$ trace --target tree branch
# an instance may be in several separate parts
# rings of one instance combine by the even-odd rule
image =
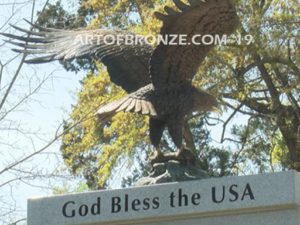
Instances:
[[[17,166],[21,164],[39,154],[47,149],[52,145],[66,133],[75,127],[79,124],[94,117],[94,113],[90,112],[86,115],[80,120],[71,126],[66,129],[58,135],[57,135],[45,145],[45,146],[31,154],[23,158],[18,160],[10,165],[6,167],[2,170],[0,171],[0,175]],[[92,116],[89,115],[93,114],[92,115]]]
[[[237,113],[244,105],[242,102],[234,111],[225,122],[223,125],[223,129],[221,139],[221,143],[225,142],[224,141],[226,129],[228,124]]]

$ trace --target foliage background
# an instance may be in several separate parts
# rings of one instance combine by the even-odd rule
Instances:
[[[190,132],[185,138],[186,144],[197,153],[201,162],[200,166],[214,176],[235,175],[294,169],[300,170],[300,124],[300,113],[299,100],[300,96],[299,41],[300,5],[297,0],[235,0],[236,5],[241,24],[234,37],[250,34],[254,37],[254,43],[247,45],[243,42],[239,45],[217,46],[202,65],[194,80],[195,86],[207,89],[222,101],[222,117],[215,114],[204,114],[190,115],[187,119],[186,126]],[[147,158],[152,150],[148,137],[148,119],[134,114],[119,113],[109,122],[102,124],[94,117],[81,123],[64,135],[61,149],[65,162],[72,173],[85,178],[90,189],[107,188],[112,175],[124,169],[133,176],[123,180],[124,185],[129,185],[148,170]],[[157,34],[161,26],[160,22],[153,17],[153,11],[162,11],[165,5],[174,6],[171,0],[81,0],[78,12],[74,14],[67,13],[58,1],[56,5],[50,5],[40,18],[38,22],[42,25],[65,28],[74,28],[78,27],[120,29],[143,34]],[[78,102],[73,107],[71,117],[73,121],[64,123],[66,131],[74,123],[97,109],[101,105],[124,96],[126,93],[111,83],[105,67],[101,63],[88,60],[78,60],[70,63],[63,63],[67,70],[77,71],[83,69],[87,71],[87,75],[82,81],[82,88],[78,95]],[[216,144],[210,134],[212,127],[218,127],[221,133],[220,144]],[[172,150],[173,146],[167,133],[164,134],[163,150]]]

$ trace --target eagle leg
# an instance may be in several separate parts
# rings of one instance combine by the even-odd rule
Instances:
[[[194,153],[190,150],[186,148],[182,147],[183,131],[182,133],[183,120],[175,118],[171,118],[167,123],[168,129],[173,141],[178,149],[176,152],[172,152],[164,153],[160,151],[159,145],[166,123],[158,119],[150,118],[150,137],[151,141],[155,148],[155,154],[150,158],[152,166],[157,163],[166,163],[169,161],[178,161],[183,165],[190,166],[194,166],[196,163],[196,157]]]
[[[160,149],[159,146],[166,124],[165,122],[155,118],[152,118],[150,117],[149,125],[150,129],[150,139],[152,144],[154,145],[155,149],[154,155],[150,157],[151,163],[154,164],[163,161],[163,154]]]

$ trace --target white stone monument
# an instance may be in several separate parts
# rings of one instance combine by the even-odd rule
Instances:
[[[293,171],[288,172],[240,177],[215,178],[181,183],[175,183],[115,190],[110,190],[68,195],[28,199],[28,225],[85,225],[136,224],[143,225],[147,224],[158,225],[273,225],[300,225],[299,209],[300,201],[300,174]]]

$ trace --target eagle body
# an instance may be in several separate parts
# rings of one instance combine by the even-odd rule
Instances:
[[[167,127],[170,134],[176,146],[180,148],[182,144],[182,127],[184,122],[185,116],[195,111],[206,111],[213,110],[217,105],[216,99],[211,95],[203,91],[196,88],[189,83],[185,82],[179,84],[174,84],[161,89],[156,89],[151,83],[128,96],[132,99],[130,104],[135,101],[136,102],[142,100],[152,105],[155,111],[150,116],[150,137],[152,144],[156,147],[158,147],[165,127]],[[111,105],[107,105],[108,107],[107,111],[110,112],[114,109],[120,108],[127,100],[119,103],[121,105],[115,105],[110,109]],[[131,109],[129,105],[129,111],[135,112],[137,106],[132,107]],[[103,109],[105,108],[101,108],[99,114],[104,115]]]
[[[164,118],[168,118],[175,114],[183,115],[187,115],[195,111],[210,111],[213,107],[217,107],[217,102],[215,98],[211,95],[203,91],[196,88],[192,85],[187,83],[184,83],[180,85],[173,85],[169,86],[164,89],[161,89],[154,91],[154,99],[152,100],[154,105],[157,110],[158,117],[163,119]]]
[[[123,31],[104,29],[87,29],[65,30],[45,28],[32,24],[32,29],[28,30],[12,25],[15,29],[25,33],[27,37],[8,34],[1,34],[12,39],[7,41],[21,48],[12,50],[29,55],[35,56],[26,60],[27,63],[46,63],[55,60],[61,60],[66,61],[83,58],[90,58],[101,61],[107,68],[112,82],[122,87],[128,95],[116,101],[101,106],[97,112],[100,122],[104,122],[120,111],[138,113],[149,116],[150,122],[150,139],[159,154],[159,145],[164,129],[167,128],[177,148],[182,150],[184,120],[185,116],[195,111],[212,111],[217,105],[217,100],[213,96],[202,90],[197,89],[192,85],[192,81],[200,66],[214,45],[195,45],[192,41],[195,35],[206,35],[219,36],[232,34],[238,26],[239,22],[234,5],[230,0],[188,0],[189,4],[185,4],[180,0],[173,0],[176,7],[172,8],[168,6],[164,8],[165,14],[157,12],[153,15],[162,22],[161,35],[185,35],[189,45],[171,45],[163,42],[154,48],[145,42],[129,45],[122,41],[111,45],[105,42],[106,37],[112,38],[127,34],[136,35]]]
[[[151,102],[151,103],[155,109],[156,113],[155,115],[152,115],[152,117],[156,117],[162,119],[166,119],[174,114],[181,114],[183,115],[188,114],[196,110],[198,101],[196,100],[197,96],[203,97],[203,105],[205,105],[205,97],[211,97],[212,100],[216,100],[211,96],[204,91],[200,91],[196,88],[189,84],[186,84],[169,86],[163,89],[157,89],[152,85],[154,84],[150,84],[129,95],[132,99],[142,99]]]

